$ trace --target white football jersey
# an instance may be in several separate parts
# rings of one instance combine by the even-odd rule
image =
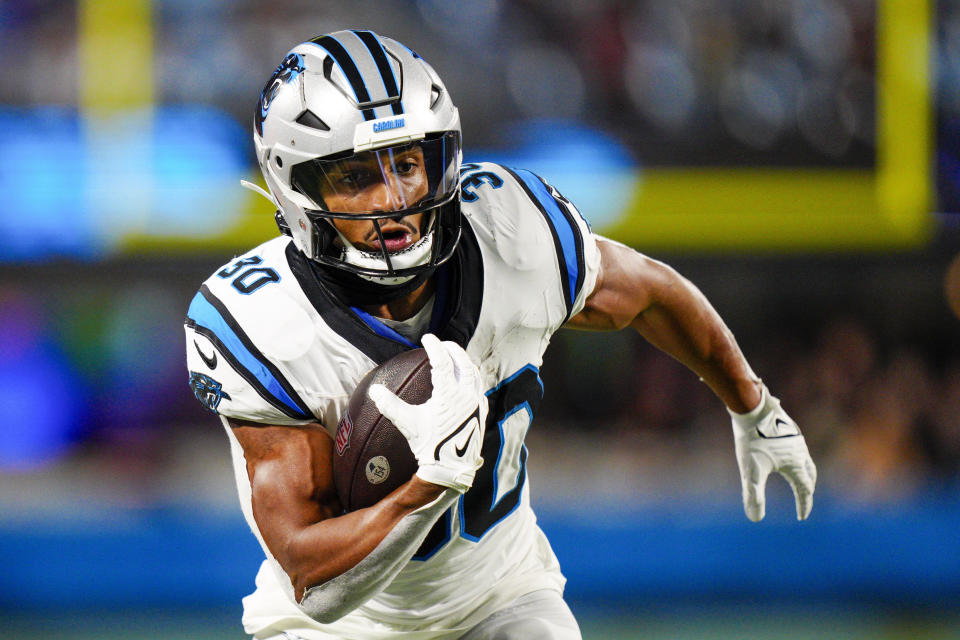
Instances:
[[[452,629],[461,632],[520,595],[542,588],[563,590],[564,577],[530,507],[524,440],[543,391],[538,369],[552,334],[581,309],[595,285],[600,259],[594,238],[579,212],[549,185],[530,172],[484,163],[462,166],[463,233],[454,257],[436,271],[437,287],[428,331],[461,344],[479,367],[488,390],[489,412],[482,453],[485,462],[469,491],[437,522],[411,561],[385,590],[339,621],[326,626],[313,621],[296,607],[291,582],[261,540],[253,515],[243,450],[227,426],[243,513],[267,556],[256,579],[256,592],[244,599],[245,631],[263,637],[286,630],[303,637],[391,638],[402,632],[406,637],[441,638]],[[185,325],[191,385],[199,400],[221,416],[272,424],[320,423],[332,438],[353,388],[369,370],[401,352],[418,346],[364,311],[345,305],[319,283],[312,266],[287,237],[278,237],[227,263],[206,281],[191,303]]]

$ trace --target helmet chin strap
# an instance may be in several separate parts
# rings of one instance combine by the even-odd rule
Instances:
[[[389,254],[389,264],[382,253],[365,251],[358,249],[351,243],[337,230],[338,235],[343,243],[343,261],[357,267],[387,272],[391,265],[394,271],[423,265],[429,262],[431,254],[434,235],[432,231],[409,247],[400,251]],[[397,285],[406,283],[413,279],[415,275],[401,276],[375,276],[358,274],[359,277],[374,283],[386,285]]]

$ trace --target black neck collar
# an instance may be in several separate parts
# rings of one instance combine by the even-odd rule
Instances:
[[[332,329],[379,364],[410,348],[409,344],[394,339],[381,330],[382,325],[375,319],[367,320],[350,308],[389,301],[412,291],[430,277],[436,278],[437,288],[430,330],[442,339],[455,341],[465,348],[472,337],[478,323],[483,294],[484,280],[483,263],[478,242],[469,224],[464,221],[462,236],[453,256],[431,274],[424,274],[399,287],[388,287],[367,281],[352,274],[320,265],[309,259],[290,242],[286,250],[287,260],[303,291],[322,318]],[[398,288],[403,290],[394,296]]]

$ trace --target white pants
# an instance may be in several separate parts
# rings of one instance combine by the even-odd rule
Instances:
[[[552,590],[541,590],[520,597],[507,607],[491,614],[459,639],[463,640],[582,640],[579,627],[572,613],[560,594]]]
[[[579,627],[572,613],[560,594],[555,590],[543,589],[521,596],[505,607],[493,613],[464,634],[459,636],[457,640],[582,640]],[[263,640],[307,640],[314,637],[313,633],[305,637],[293,632],[284,632]],[[457,637],[441,632],[411,632],[408,637],[442,639]],[[331,638],[327,633],[315,637]],[[407,634],[396,634],[399,639]]]

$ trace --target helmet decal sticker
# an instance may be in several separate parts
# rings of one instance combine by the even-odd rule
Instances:
[[[304,63],[300,54],[290,53],[285,58],[272,75],[261,92],[259,100],[259,106],[255,116],[255,124],[258,134],[263,135],[263,123],[271,104],[280,88],[283,84],[293,81],[298,75],[304,71]]]

